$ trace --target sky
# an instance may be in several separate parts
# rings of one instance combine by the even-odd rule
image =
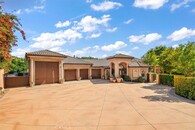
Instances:
[[[20,57],[24,57],[25,53],[34,51],[47,49],[68,55],[81,57],[84,56],[90,56],[102,58],[113,55],[117,53],[121,53],[133,56],[139,58],[145,54],[148,50],[157,46],[164,45],[168,47],[176,47],[180,44],[185,44],[189,41],[195,41],[195,0],[16,0],[4,0],[3,7],[4,11],[9,12],[13,12],[19,18],[22,24],[21,28],[25,31],[27,39],[25,42],[19,33],[15,33],[18,38],[17,46],[12,48],[12,55]]]

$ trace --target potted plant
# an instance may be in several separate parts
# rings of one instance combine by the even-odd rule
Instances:
[[[115,83],[117,82],[116,78],[113,78],[112,82]]]
[[[117,77],[116,79],[117,83],[121,83],[122,82],[122,78],[121,77]]]
[[[113,77],[110,77],[110,78],[111,83],[114,79]]]

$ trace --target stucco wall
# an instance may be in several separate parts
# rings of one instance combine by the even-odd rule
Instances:
[[[91,65],[87,65],[73,64],[64,64],[63,67],[64,65],[64,69],[89,69]]]
[[[35,65],[35,63],[36,61],[45,62],[43,61],[48,62],[59,62],[59,79],[60,83],[63,83],[64,81],[64,76],[63,72],[64,74],[63,66],[63,62],[64,58],[60,57],[56,57],[40,56],[28,56],[27,59],[28,59],[30,64],[29,66],[30,68],[29,67],[30,72],[29,81],[30,86],[34,86],[35,84],[35,68],[36,70]]]
[[[4,70],[2,69],[0,69],[0,88],[4,88]]]
[[[18,76],[14,77],[5,77],[5,88],[16,87],[30,86],[29,85],[29,77],[27,76]]]
[[[145,78],[146,80],[147,76],[146,74],[148,73],[148,68],[140,67],[133,67],[129,68],[128,74],[131,78],[133,80],[137,79],[138,77],[142,76],[142,72],[143,70],[145,74]],[[135,75],[134,71],[136,70],[137,71],[137,75]]]

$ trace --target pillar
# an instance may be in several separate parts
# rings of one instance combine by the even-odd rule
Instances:
[[[90,67],[88,70],[88,79],[92,79],[92,69]]]
[[[160,79],[159,74],[156,74],[156,84],[160,84]]]
[[[128,68],[129,70],[128,63],[126,63],[127,68],[126,66],[126,72],[128,76],[130,76],[128,72],[129,71]]]
[[[115,63],[115,76],[116,78],[119,77],[119,64],[117,63]]]
[[[30,83],[29,83],[31,87],[35,85],[35,69],[34,60],[32,59],[30,59]]]
[[[64,74],[63,65],[63,61],[60,61],[59,64],[59,82],[62,83],[64,82]]]
[[[109,67],[110,65],[110,77],[114,76],[112,74],[112,64],[110,63]]]
[[[104,74],[104,68],[101,68],[101,79],[104,79],[105,75]]]
[[[81,79],[80,74],[80,69],[78,67],[77,71],[77,75],[75,76],[77,76],[77,80],[80,80]]]

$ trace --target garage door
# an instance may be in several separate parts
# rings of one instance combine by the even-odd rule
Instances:
[[[64,74],[65,81],[69,81],[76,80],[76,70],[66,70],[65,69]]]
[[[59,63],[57,62],[42,62],[36,61],[35,64],[35,83],[36,85],[45,84],[55,83],[59,83]]]
[[[81,69],[80,71],[80,75],[81,79],[88,79],[88,69]]]
[[[101,78],[101,69],[92,69],[92,79],[97,79]]]

